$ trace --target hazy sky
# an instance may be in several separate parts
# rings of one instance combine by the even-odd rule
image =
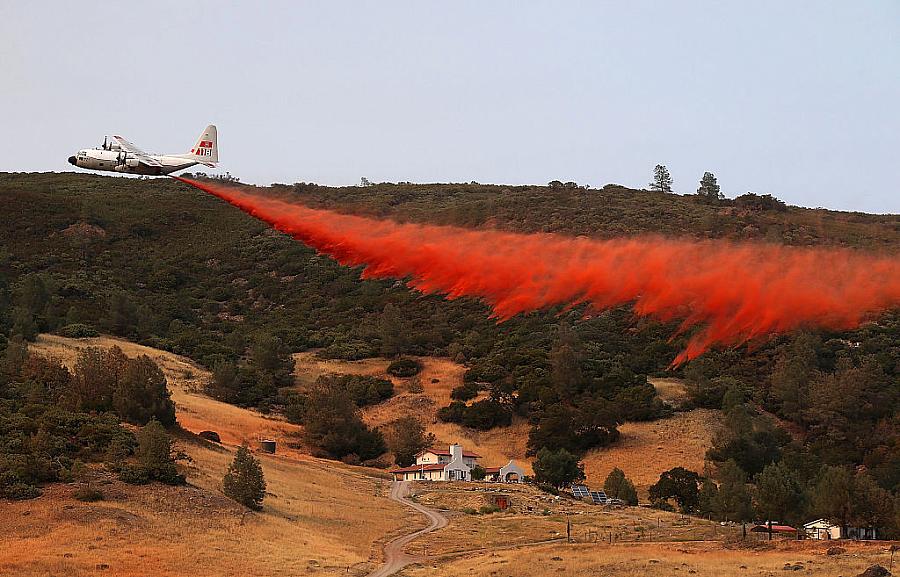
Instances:
[[[67,171],[66,158],[79,148],[98,145],[104,134],[119,133],[151,152],[186,152],[206,123],[218,124],[221,166],[246,182],[356,184],[362,175],[373,181],[537,183],[558,179],[599,186],[609,182],[645,187],[657,162],[669,166],[678,192],[694,192],[704,170],[714,171],[728,197],[747,192],[770,193],[796,205],[900,213],[900,1],[634,2],[430,1],[391,2],[190,2],[0,1],[0,171]]]

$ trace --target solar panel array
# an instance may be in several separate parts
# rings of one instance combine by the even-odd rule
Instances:
[[[590,496],[594,504],[605,504],[607,500],[607,497],[604,491],[590,491]]]
[[[575,498],[585,498],[590,497],[590,492],[587,486],[583,485],[572,485],[572,493]]]

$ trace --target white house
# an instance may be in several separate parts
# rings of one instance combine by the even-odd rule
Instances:
[[[390,471],[395,480],[466,481],[471,480],[471,471],[478,463],[479,455],[473,452],[466,451],[458,444],[451,444],[447,450],[434,448],[430,448],[422,451],[416,455],[416,464],[408,467],[400,468]],[[511,460],[506,466],[502,467],[486,469],[488,474],[486,479],[501,482],[519,482],[524,475],[524,471]]]
[[[848,539],[873,540],[877,539],[877,529],[872,527],[842,527],[831,522],[825,519],[818,519],[802,525],[809,539],[827,540],[834,539]]]

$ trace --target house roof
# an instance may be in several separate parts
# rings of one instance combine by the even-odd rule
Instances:
[[[443,470],[448,465],[445,463],[436,463],[434,464],[414,465],[412,466],[391,470],[390,473],[400,473],[424,471],[439,471]]]
[[[484,468],[486,474],[495,474],[500,472],[501,467],[488,467]]]
[[[449,448],[444,449],[432,448],[427,449],[423,450],[416,454],[417,457],[427,453],[432,453],[439,456],[450,456],[451,454]],[[463,450],[463,457],[480,458],[480,455],[470,451]]]
[[[812,527],[818,525],[822,527],[822,528],[827,527],[837,527],[837,525],[825,519],[820,518],[809,522],[804,524],[804,527],[807,528]]]
[[[793,533],[797,532],[797,529],[793,527],[785,525],[772,525],[771,530],[774,533]],[[763,524],[761,525],[756,525],[750,529],[753,532],[769,532],[769,528],[768,525]]]

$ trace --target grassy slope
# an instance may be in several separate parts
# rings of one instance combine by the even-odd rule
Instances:
[[[0,575],[92,575],[104,563],[114,575],[293,575],[314,570],[322,574],[345,574],[348,565],[362,571],[380,558],[380,549],[375,542],[419,521],[407,519],[401,506],[387,499],[387,481],[375,471],[319,460],[284,447],[274,456],[259,454],[268,485],[264,511],[244,517],[244,510],[221,495],[221,479],[233,455],[234,443],[255,439],[260,432],[289,440],[297,427],[191,393],[197,382],[209,377],[207,372],[182,357],[111,338],[75,340],[43,335],[32,349],[71,364],[79,347],[118,345],[127,355],[147,354],[161,363],[177,404],[179,421],[190,432],[212,427],[223,435],[224,447],[200,440],[188,433],[179,436],[177,445],[193,459],[186,465],[190,487],[129,486],[101,475],[95,482],[107,497],[100,503],[81,503],[72,498],[73,485],[53,484],[40,499],[0,505],[0,523],[4,528],[4,545],[0,550]]]

